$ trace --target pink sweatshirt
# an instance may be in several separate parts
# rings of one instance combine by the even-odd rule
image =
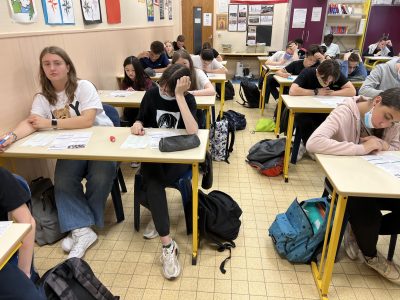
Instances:
[[[361,97],[357,96],[357,97],[346,98],[338,107],[333,110],[327,118],[314,132],[308,140],[306,147],[308,152],[316,153],[338,155],[363,155],[368,154],[362,144],[360,144],[360,131],[361,127],[360,114],[357,104],[357,100]],[[390,146],[389,151],[399,150],[400,146],[399,135],[400,137],[400,124],[396,124],[384,130],[383,138]]]

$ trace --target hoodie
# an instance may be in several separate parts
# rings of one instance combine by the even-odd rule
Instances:
[[[400,87],[400,81],[399,70],[395,67],[398,62],[400,65],[400,58],[395,58],[386,63],[379,64],[373,69],[368,77],[367,77],[359,91],[359,94],[372,98],[378,95],[382,92],[388,89],[396,87]]]
[[[337,155],[364,155],[368,154],[362,144],[360,144],[360,138],[361,126],[360,113],[357,104],[358,101],[363,101],[363,98],[358,96],[347,98],[333,110],[324,122],[313,132],[306,145],[307,151],[314,153]],[[393,126],[385,129],[382,139],[390,145],[389,151],[394,151],[399,150],[400,146],[400,124],[394,124]]]

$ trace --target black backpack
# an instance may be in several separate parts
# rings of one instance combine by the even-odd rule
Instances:
[[[251,108],[258,108],[259,104],[260,92],[256,84],[251,82],[248,78],[243,78],[240,84],[239,94],[241,99],[242,99],[243,103],[239,103],[246,107]]]
[[[229,111],[223,112],[223,117],[227,119],[230,127],[232,123],[233,127],[234,125],[234,130],[242,130],[246,128],[247,121],[246,120],[245,115],[238,112],[231,110],[227,110]]]
[[[220,265],[220,269],[223,274],[227,271],[224,268],[226,261],[231,258],[231,248],[237,247],[233,241],[237,238],[240,229],[241,223],[240,217],[243,212],[237,203],[230,196],[223,192],[215,190],[206,195],[200,189],[198,193],[199,199],[198,213],[199,219],[198,223],[200,236],[206,238],[218,246],[217,250],[222,253],[225,249],[229,249],[229,257],[224,260]]]
[[[229,80],[225,82],[225,100],[233,100],[235,93],[234,87],[231,81]],[[217,95],[218,98],[222,97],[221,96],[221,85],[220,83],[216,83],[215,88]]]
[[[49,270],[42,276],[38,283],[39,289],[44,292],[48,300],[78,300],[82,299],[89,300],[115,300],[119,299],[119,296],[113,296],[111,292],[104,286],[94,274],[89,265],[83,260],[79,258],[71,258],[64,261],[64,262]]]

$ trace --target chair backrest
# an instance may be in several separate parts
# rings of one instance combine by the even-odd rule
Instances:
[[[112,106],[108,104],[103,104],[103,108],[105,113],[110,119],[113,123],[115,127],[120,127],[120,118],[118,112],[115,107]]]
[[[25,179],[21,176],[16,174],[12,174],[19,183],[29,194],[30,196],[31,194],[31,193],[29,185]]]

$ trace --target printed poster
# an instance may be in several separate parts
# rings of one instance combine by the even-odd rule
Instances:
[[[237,30],[240,31],[246,31],[247,23],[247,5],[239,5],[238,8],[238,26]]]
[[[238,12],[238,5],[229,5],[229,16],[228,14],[229,20],[228,18],[229,22],[228,29],[230,31],[237,31]]]
[[[88,25],[93,24],[102,23],[102,19],[100,5],[99,0],[81,0],[81,6],[84,24]]]
[[[10,6],[12,17],[13,20],[19,23],[31,23],[36,22],[37,18],[37,13],[35,5],[35,0],[8,0]]]
[[[154,9],[153,0],[146,0],[147,12],[147,18],[149,22],[154,22]]]
[[[163,20],[165,17],[165,3],[164,1],[166,0],[161,0],[159,4],[160,18],[160,20]]]
[[[168,16],[169,20],[172,20],[173,19],[172,10],[172,0],[167,0],[168,2]]]
[[[43,11],[44,13],[45,23],[49,25],[53,25],[58,24],[58,25],[73,24],[75,23],[74,19],[73,0],[42,0]]]

